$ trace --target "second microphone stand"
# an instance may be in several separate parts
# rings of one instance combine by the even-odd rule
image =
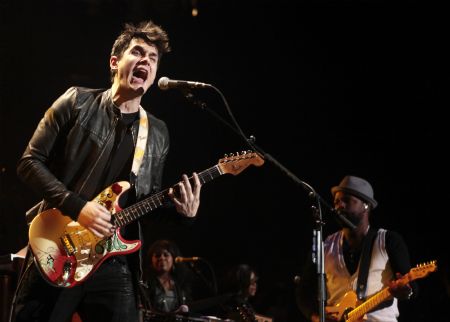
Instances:
[[[208,109],[206,103],[194,97],[191,91],[187,89],[183,90],[184,95],[188,101],[204,110],[206,110],[237,134],[243,138],[246,143],[251,149],[259,154],[263,159],[267,160],[277,167],[284,174],[307,191],[308,195],[313,201],[312,209],[315,226],[313,232],[312,260],[316,267],[318,282],[318,291],[319,314],[320,322],[325,322],[326,288],[324,265],[323,227],[325,222],[322,219],[322,204],[326,205],[330,212],[335,215],[343,222],[349,225],[349,227],[355,227],[348,219],[328,205],[312,186],[301,180],[269,154],[265,152],[255,144],[255,138],[252,134],[247,138],[234,117],[232,112],[222,92],[214,86],[210,85],[221,97],[228,112],[235,125],[235,128],[225,120],[218,114],[212,110]]]

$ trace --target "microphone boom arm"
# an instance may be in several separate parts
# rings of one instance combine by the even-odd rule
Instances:
[[[325,322],[326,289],[326,285],[324,269],[323,242],[323,235],[322,228],[324,224],[322,217],[322,213],[321,208],[324,203],[329,209],[332,209],[315,190],[311,185],[301,180],[269,154],[265,152],[255,144],[255,137],[253,136],[247,137],[239,125],[234,116],[225,97],[219,89],[212,85],[211,86],[220,96],[234,125],[234,127],[224,120],[216,113],[208,109],[202,108],[208,111],[223,123],[232,129],[236,133],[241,136],[251,149],[260,155],[263,159],[268,160],[274,165],[283,173],[309,193],[308,196],[315,200],[315,204],[312,207],[316,223],[316,226],[313,232],[314,237],[313,246],[313,259],[316,265],[317,271],[319,293],[317,298],[319,305],[319,322]]]

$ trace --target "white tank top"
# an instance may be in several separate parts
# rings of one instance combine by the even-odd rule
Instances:
[[[325,271],[327,277],[328,305],[332,306],[340,303],[345,293],[349,291],[356,291],[357,279],[358,278],[359,266],[354,274],[350,275],[345,265],[342,246],[343,244],[343,234],[341,230],[327,237],[324,243]],[[385,244],[386,229],[379,229],[373,245],[372,253],[367,284],[366,297],[372,295],[388,285],[388,282],[394,277],[387,254]],[[366,314],[363,321],[378,322],[397,322],[397,318],[399,314],[396,297],[391,306]]]

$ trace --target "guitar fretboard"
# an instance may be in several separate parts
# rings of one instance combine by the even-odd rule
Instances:
[[[168,195],[169,189],[165,189],[147,198],[140,201],[135,204],[120,211],[115,214],[115,223],[117,227],[122,227],[140,218],[146,214],[164,205],[170,200]],[[222,175],[222,173],[218,165],[216,165],[203,171],[198,174],[200,182],[203,184],[208,182]],[[192,176],[188,179],[191,180]]]
[[[389,288],[385,288],[377,293],[355,309],[350,312],[349,313],[346,322],[355,322],[359,321],[362,316],[376,307],[383,302],[393,296],[391,294],[389,291]]]

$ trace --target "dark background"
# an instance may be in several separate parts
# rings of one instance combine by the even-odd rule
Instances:
[[[211,83],[222,91],[245,134],[254,135],[258,145],[302,180],[310,184],[326,201],[331,202],[330,189],[348,174],[364,177],[372,183],[379,206],[373,214],[372,224],[400,232],[408,244],[413,265],[437,259],[439,271],[418,282],[422,292],[416,300],[401,305],[400,321],[449,321],[445,308],[449,303],[448,249],[445,244],[447,205],[443,192],[447,184],[444,156],[448,144],[445,138],[449,61],[448,37],[449,22],[444,9],[429,1],[323,1],[117,0],[26,1],[0,0],[1,31],[0,36],[1,72],[0,85],[1,171],[0,254],[14,253],[26,245],[28,235],[23,213],[39,200],[15,176],[15,166],[44,111],[70,86],[109,87],[109,55],[112,44],[124,23],[152,19],[169,33],[173,52],[163,57],[158,76]],[[201,206],[196,224],[187,230],[169,231],[167,236],[176,239],[185,256],[201,256],[211,264],[219,278],[229,266],[243,262],[251,264],[260,274],[259,292],[255,304],[259,312],[277,317],[276,322],[299,321],[303,319],[294,304],[293,277],[298,275],[311,247],[313,223],[308,192],[267,161],[262,168],[251,167],[235,177],[226,175],[202,187]],[[160,91],[155,84],[143,100],[143,106],[168,124],[171,134],[171,150],[164,179],[165,187],[177,182],[182,174],[203,170],[217,163],[224,154],[249,149],[244,141],[210,113],[188,103],[179,91]],[[195,96],[207,103],[208,109],[231,121],[220,98],[213,90],[197,90]],[[325,212],[325,236],[338,228],[331,216]],[[193,5],[200,11],[197,17],[190,15]]]

